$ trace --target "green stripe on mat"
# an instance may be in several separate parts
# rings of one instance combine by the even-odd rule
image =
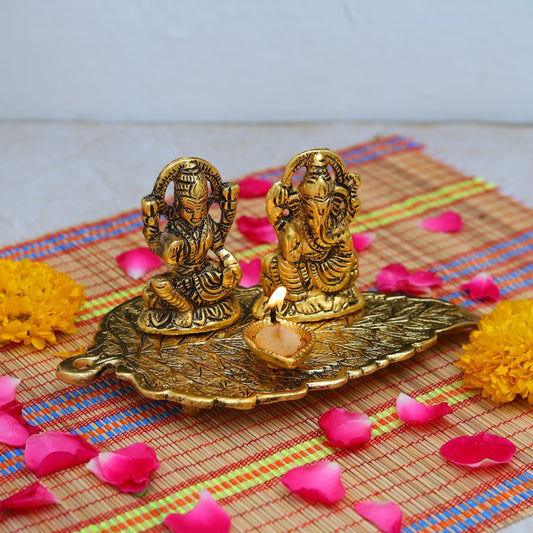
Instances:
[[[429,193],[421,194],[362,215],[352,229],[352,233],[362,230],[374,229],[380,227],[421,214],[431,209],[448,205],[462,199],[470,197],[494,189],[496,185],[483,181],[480,177],[470,180],[462,181],[442,187]],[[130,298],[141,294],[144,284],[140,284],[121,291],[114,292],[108,295],[87,301],[82,309],[82,313],[78,320],[83,321],[98,317],[106,313],[111,305],[116,305]],[[272,244],[262,244],[235,254],[238,260],[256,257],[274,248]]]
[[[78,321],[85,321],[102,315],[108,312],[111,305],[116,305],[125,301],[133,297],[141,295],[145,283],[142,283],[123,290],[113,292],[107,295],[106,295],[86,301],[82,309],[82,314],[79,316]]]
[[[445,186],[433,191],[414,196],[400,202],[395,203],[370,212],[361,214],[351,229],[352,233],[357,231],[374,229],[421,214],[431,209],[448,205],[463,199],[477,195],[495,189],[495,185],[485,181],[481,178],[476,178],[469,180],[464,180]],[[262,244],[235,254],[237,259],[246,259],[261,255],[273,248],[272,244]]]
[[[494,185],[486,182],[478,178],[474,180],[462,181],[445,186],[430,192],[410,197],[403,201],[372,211],[366,215],[362,214],[359,218],[358,224],[364,226],[364,229],[372,229],[379,227],[423,213],[433,208],[440,207],[453,203],[459,200],[485,192],[494,189]],[[399,211],[398,213],[388,214],[392,211]]]
[[[93,533],[121,526],[131,532],[140,532],[162,523],[169,510],[160,508],[169,505],[176,507],[177,502],[182,501],[181,510],[192,508],[196,502],[182,502],[186,497],[192,497],[203,489],[208,489],[216,499],[237,495],[250,488],[262,484],[280,476],[292,468],[312,463],[336,453],[336,449],[327,447],[325,438],[321,436],[282,450],[270,456],[222,475],[216,478],[192,485],[166,497],[131,510],[98,524],[93,524],[82,529],[77,533]],[[474,395],[471,391],[462,389],[460,378],[455,382],[416,397],[422,402],[436,397],[444,397],[449,405],[454,405]],[[370,417],[375,425],[372,432],[373,438],[387,433],[403,424],[396,418],[388,423],[385,419],[395,414],[395,407],[390,407]],[[155,516],[151,513],[155,510],[161,513]],[[143,522],[137,522],[140,517]],[[276,465],[279,461],[284,464]],[[231,487],[224,487],[225,483]]]

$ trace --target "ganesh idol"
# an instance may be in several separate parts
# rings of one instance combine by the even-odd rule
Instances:
[[[264,316],[266,303],[271,293],[279,286],[286,286],[287,292],[282,311],[284,317],[302,322],[310,322],[343,316],[360,310],[364,305],[363,297],[355,285],[358,273],[358,261],[350,233],[350,224],[357,216],[360,206],[357,192],[361,181],[357,174],[347,171],[340,157],[329,149],[315,149],[296,155],[287,165],[282,179],[271,187],[266,200],[267,216],[277,235],[278,245],[276,249],[265,256],[261,263],[261,282],[264,293],[254,302],[253,313],[258,318]],[[304,174],[297,184],[295,174]]]

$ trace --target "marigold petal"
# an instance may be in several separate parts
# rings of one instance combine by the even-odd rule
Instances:
[[[98,450],[81,436],[71,433],[65,433],[57,431],[51,431],[33,435],[26,440],[25,457],[26,464],[29,469],[35,472],[38,477],[89,461],[92,458],[98,455]]]
[[[86,348],[81,346],[77,348],[78,349],[68,351],[60,352],[55,352],[51,355],[53,355],[56,357],[63,358],[68,358],[81,355],[86,352]]]
[[[397,398],[396,403],[396,407],[399,419],[404,422],[414,425],[416,425],[428,423],[438,419],[445,415],[452,413],[450,406],[445,402],[430,405],[420,402],[404,393],[400,393]]]
[[[237,182],[240,188],[239,193],[239,199],[246,199],[251,198],[264,197],[270,188],[271,187],[271,183],[265,180],[258,178],[254,176],[249,176]]]
[[[46,346],[46,342],[42,337],[38,337],[32,336],[30,340],[33,347],[38,350],[42,350]]]
[[[402,511],[396,503],[390,501],[388,502],[377,502],[366,500],[354,504],[354,508],[357,513],[374,524],[382,531],[386,533],[400,533],[401,529],[402,515]]]
[[[367,441],[371,438],[372,426],[372,422],[368,416],[364,413],[354,412],[339,408],[332,408],[321,416],[318,421],[325,433],[328,441],[330,445],[341,448],[350,448]]]
[[[236,224],[240,232],[249,240],[258,243],[273,243],[277,242],[277,237],[274,229],[269,222],[267,217],[253,217],[244,215],[236,219]]]
[[[229,532],[231,525],[231,517],[220,507],[207,490],[203,490],[196,505],[191,511],[184,513],[173,513],[166,516],[164,523],[175,533],[225,533]]]
[[[345,496],[345,490],[341,480],[341,468],[337,464],[327,460],[322,460],[313,464],[296,467],[285,473],[282,477],[282,483],[292,492],[301,496],[307,500],[320,503],[331,504],[341,499]]]
[[[139,247],[119,254],[116,258],[119,267],[129,276],[134,279],[138,279],[140,278],[150,271],[160,267],[164,262],[147,247]]]
[[[436,217],[426,218],[420,222],[420,226],[425,229],[435,232],[459,232],[463,227],[463,222],[461,216],[457,213],[453,211],[447,211]]]
[[[56,496],[39,482],[36,482],[6,498],[0,500],[0,514],[6,510],[12,510],[32,508],[53,504],[60,503],[60,502]]]
[[[260,275],[261,267],[261,261],[258,257],[248,262],[242,261],[240,262],[242,273],[242,277],[240,283],[241,286],[246,287],[251,287],[259,284]]]
[[[516,451],[516,446],[509,439],[490,433],[483,432],[470,436],[455,437],[440,447],[440,453],[444,458],[453,463],[474,468],[487,467],[499,464],[507,463],[511,461]]]

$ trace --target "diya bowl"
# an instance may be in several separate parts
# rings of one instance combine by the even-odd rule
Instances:
[[[297,367],[305,361],[311,353],[315,345],[316,337],[313,331],[303,324],[282,319],[277,320],[281,327],[285,327],[297,334],[300,340],[300,345],[295,352],[288,355],[283,355],[273,350],[257,344],[257,334],[264,328],[273,325],[270,319],[266,318],[260,321],[254,321],[243,328],[242,335],[247,345],[254,354],[263,360],[270,366],[285,369],[292,369]]]

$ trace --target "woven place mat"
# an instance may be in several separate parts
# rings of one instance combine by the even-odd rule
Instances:
[[[444,336],[436,347],[332,391],[313,392],[300,401],[272,404],[244,412],[227,409],[206,410],[195,417],[183,416],[179,405],[144,399],[128,384],[106,373],[95,383],[82,387],[68,386],[55,379],[56,353],[90,345],[100,317],[118,303],[139,294],[145,281],[130,280],[116,265],[116,254],[144,244],[138,209],[106,220],[80,226],[0,250],[0,257],[37,259],[67,273],[86,288],[87,301],[80,315],[78,334],[60,336],[58,344],[41,352],[12,343],[0,349],[1,372],[22,379],[17,398],[25,404],[24,417],[43,429],[78,432],[101,449],[112,450],[142,440],[154,447],[161,464],[142,499],[121,492],[101,482],[82,465],[40,479],[63,503],[9,516],[0,525],[15,531],[167,531],[162,522],[167,513],[192,508],[201,489],[207,487],[232,518],[232,531],[291,532],[373,531],[377,530],[353,511],[352,503],[366,499],[396,501],[404,512],[403,532],[456,531],[491,531],[531,514],[533,483],[533,419],[526,401],[499,406],[462,387],[461,372],[453,365],[467,334]],[[458,286],[479,271],[489,272],[501,288],[502,298],[532,298],[533,212],[499,194],[491,184],[464,175],[424,154],[421,145],[403,137],[389,137],[340,151],[347,167],[357,169],[363,178],[360,193],[363,208],[354,228],[377,233],[373,245],[360,254],[360,289],[374,288],[377,272],[391,262],[402,262],[410,269],[432,269],[444,279],[443,286],[431,294],[480,313],[490,311],[491,305],[471,300]],[[468,470],[443,461],[437,450],[449,438],[488,430],[511,439],[519,448],[512,463],[483,470]],[[290,468],[323,458],[331,459],[341,465],[347,496],[333,506],[313,505],[292,494],[280,483],[280,476]],[[339,451],[328,447],[317,424],[318,417],[333,406],[366,412],[375,420],[372,441],[353,451]],[[399,391],[420,398],[448,401],[454,413],[428,426],[410,427],[398,421],[394,405]],[[23,451],[0,445],[1,494],[9,495],[36,480],[24,464]],[[436,234],[419,228],[419,219],[453,209],[462,215],[465,229],[456,234]],[[243,262],[262,256],[272,246],[251,244],[233,227],[226,245]],[[264,199],[242,199],[238,215],[264,216]],[[253,175],[272,182],[282,177],[282,167]]]

